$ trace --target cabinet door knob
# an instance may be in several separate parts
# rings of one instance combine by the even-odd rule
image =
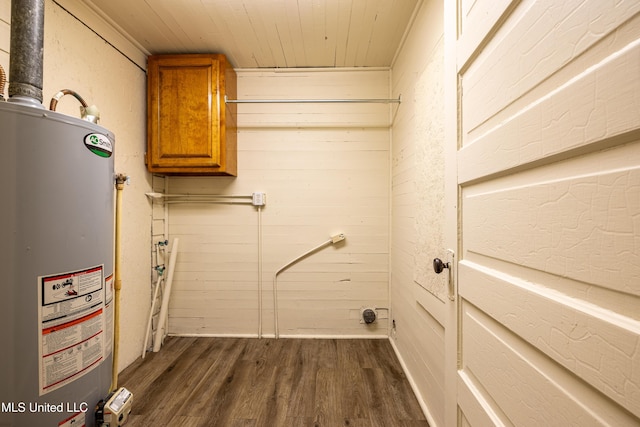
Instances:
[[[436,274],[440,274],[446,267],[446,269],[450,268],[450,264],[448,262],[444,262],[439,258],[434,258],[433,263],[433,268]]]

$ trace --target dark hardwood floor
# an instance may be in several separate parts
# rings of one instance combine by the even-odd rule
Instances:
[[[139,359],[120,374],[118,383],[134,394],[133,410],[126,426],[186,426],[259,427],[336,426],[424,427],[428,425],[389,342],[382,339],[355,340],[351,339],[265,339],[168,337],[161,351],[147,354],[144,360]]]

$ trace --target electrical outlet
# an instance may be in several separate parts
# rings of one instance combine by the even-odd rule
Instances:
[[[264,206],[266,203],[266,194],[261,192],[254,192],[252,195],[252,205],[257,206]]]
[[[377,321],[378,317],[378,313],[376,307],[361,307],[360,312],[361,312],[360,323],[366,324],[368,325],[373,323]]]

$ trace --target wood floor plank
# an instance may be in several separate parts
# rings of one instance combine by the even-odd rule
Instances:
[[[385,390],[387,391],[389,399],[393,401],[391,407],[395,418],[403,420],[412,420],[415,413],[421,410],[404,372],[397,361],[395,354],[390,346],[383,346],[378,344],[377,349],[378,358],[385,382]]]
[[[300,347],[291,365],[292,373],[292,386],[288,404],[287,417],[294,418],[300,418],[313,417],[315,408],[316,376],[318,361],[314,353],[316,345],[315,340],[300,341]]]
[[[293,368],[295,359],[300,348],[301,340],[296,340],[291,342],[284,340],[272,340],[277,345],[279,352],[274,352],[267,360],[267,364],[274,367],[273,372],[273,391],[269,400],[265,402],[265,407],[259,412],[257,420],[260,426],[272,424],[277,426],[282,425],[287,425],[285,421],[287,415],[290,398],[293,386]]]
[[[226,425],[221,423],[227,420],[231,406],[238,391],[247,375],[247,361],[243,360],[246,349],[246,340],[231,338],[223,340],[229,344],[224,355],[216,359],[207,372],[202,378],[198,386],[193,390],[190,400],[184,402],[180,410],[180,415],[191,416],[201,416],[213,425]]]
[[[373,427],[384,427],[389,425],[390,420],[396,420],[396,418],[390,416],[390,404],[385,388],[385,380],[380,369],[372,368],[363,368],[363,377],[364,383],[367,393],[367,398],[370,409],[370,414],[369,418]]]
[[[200,338],[169,337],[161,351],[138,360],[120,374],[120,385],[130,390],[134,396],[133,411],[127,426],[165,425],[191,427],[276,427],[399,426],[423,427],[428,425],[417,401],[388,341],[382,340],[286,339]]]
[[[244,403],[250,403],[243,396],[243,392],[247,389],[246,385],[250,382],[253,367],[249,361],[238,361],[234,366],[229,376],[217,393],[218,398],[216,404],[212,404],[205,412],[206,418],[216,422],[209,425],[222,426],[226,426],[231,424],[235,418],[233,418],[239,407],[249,408]],[[250,415],[245,412],[240,418],[245,418]]]
[[[355,342],[355,340],[337,340],[337,348],[338,364],[343,376],[343,381],[342,406],[345,416],[352,420],[361,419],[366,419],[369,411],[366,399],[366,392],[363,386],[362,370],[358,354],[362,352]]]
[[[177,409],[177,403],[183,399],[187,398],[192,388],[197,385],[199,378],[207,369],[207,365],[197,362],[204,360],[205,355],[210,354],[214,348],[219,346],[217,342],[196,340],[182,352],[177,353],[171,364],[154,376],[155,378],[146,388],[142,389],[140,395],[158,395],[161,399],[162,405],[158,405],[158,401],[142,400],[136,409],[141,413],[151,412],[159,419],[165,419],[168,414],[172,415]],[[190,371],[191,375],[185,376],[184,371]],[[136,385],[131,391],[135,394]]]
[[[181,427],[197,427],[201,425],[202,421],[201,417],[188,417],[178,416],[180,417],[172,418],[172,426]]]
[[[167,344],[162,348],[163,352],[151,353],[147,353],[145,359],[139,358],[131,365],[119,375],[119,380],[136,385],[136,389],[145,390],[177,357],[188,348],[192,346],[195,342],[196,338],[191,338],[182,340],[168,340]]]
[[[282,346],[279,341],[259,340],[253,340],[248,343],[247,353],[245,359],[249,365],[249,378],[246,385],[239,398],[239,404],[235,405],[235,409],[233,413],[233,418],[250,418],[264,411],[270,406],[274,405],[276,400],[275,391],[277,369],[277,365],[273,359],[274,356],[278,358],[281,357]]]
[[[319,425],[344,425],[345,413],[342,404],[343,386],[342,377],[337,369],[327,368],[319,368],[316,374],[316,378],[315,407],[314,412],[315,416],[314,421]]]

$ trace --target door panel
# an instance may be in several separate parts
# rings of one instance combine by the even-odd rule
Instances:
[[[589,385],[619,404],[633,411],[638,412],[638,400],[633,399],[632,384],[628,384],[628,380],[638,368],[638,360],[634,356],[638,349],[638,331],[626,323],[624,316],[603,312],[599,306],[564,295],[553,289],[542,287],[540,283],[548,283],[554,280],[540,280],[535,284],[520,277],[527,275],[510,276],[505,273],[470,261],[464,261],[459,268],[460,279],[465,288],[460,287],[460,292],[466,295],[467,299],[479,303],[475,309],[490,317],[485,319],[479,315],[472,316],[473,322],[481,324],[483,320],[491,319],[520,340],[531,346],[555,364],[571,371]],[[468,353],[470,347],[465,347],[465,359],[473,358]],[[468,310],[463,310],[463,325],[468,316]]]
[[[600,425],[623,426],[640,425],[640,197],[640,4],[636,1],[604,2],[596,0],[557,2],[540,1],[500,2],[497,10],[487,11],[488,0],[481,0],[457,11],[461,29],[457,44],[459,95],[457,181],[459,186],[460,260],[458,264],[459,358],[457,387],[458,423],[472,426],[495,425],[533,426]],[[481,24],[476,12],[489,17],[490,24]]]
[[[562,158],[591,151],[589,145],[598,144],[603,148],[619,144],[640,126],[640,111],[638,105],[638,93],[628,89],[636,87],[640,73],[640,42],[640,16],[636,16],[631,22],[626,24],[624,38],[629,42],[623,46],[615,33],[606,38],[620,50],[604,52],[602,45],[597,48],[603,52],[587,55],[559,71],[549,80],[542,83],[520,98],[512,100],[510,105],[498,105],[502,110],[493,115],[486,115],[490,103],[485,92],[477,94],[467,87],[476,82],[467,82],[467,74],[463,74],[463,110],[464,118],[463,149],[460,153],[460,158],[468,167],[460,171],[460,182],[467,182],[491,174],[501,173],[512,168],[523,167],[530,163],[548,160],[554,156]],[[502,87],[495,86],[492,91],[507,91]]]
[[[462,219],[465,230],[465,247],[468,252],[506,261],[513,264],[636,296],[640,295],[640,254],[638,250],[637,219],[633,217],[639,212],[640,202],[636,196],[640,193],[640,170],[638,166],[639,144],[626,144],[621,147],[534,169],[527,172],[464,187],[465,210]]]
[[[468,303],[464,303],[462,309],[463,340],[465,344],[463,368],[466,374],[465,386],[471,383],[486,399],[494,409],[496,415],[504,425],[525,426],[585,426],[601,424],[616,426],[636,425],[637,419],[619,406],[606,399],[590,388],[568,370],[554,362],[491,317]]]

